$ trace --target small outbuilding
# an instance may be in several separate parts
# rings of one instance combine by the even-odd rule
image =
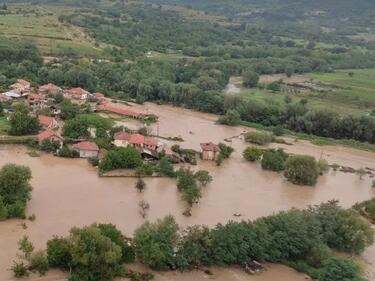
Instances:
[[[78,152],[80,156],[80,158],[97,158],[99,154],[99,148],[96,144],[96,143],[88,141],[85,141],[74,144],[72,147],[72,149]]]
[[[209,143],[202,143],[200,144],[201,148],[201,156],[202,160],[216,160],[219,154],[220,150],[219,146],[211,142],[207,142]]]

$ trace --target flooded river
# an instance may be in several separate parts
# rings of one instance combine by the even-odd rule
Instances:
[[[230,220],[251,219],[294,207],[303,208],[310,204],[315,204],[332,199],[338,199],[344,207],[350,207],[353,203],[367,199],[375,195],[375,191],[371,186],[372,179],[366,176],[361,180],[357,175],[332,171],[320,178],[316,187],[303,187],[290,184],[279,174],[262,170],[259,165],[247,162],[242,159],[241,154],[246,145],[239,135],[249,129],[241,127],[228,127],[215,124],[215,116],[172,107],[147,104],[141,107],[159,116],[159,123],[152,126],[153,133],[166,137],[180,136],[185,140],[180,146],[199,150],[199,143],[210,141],[219,142],[232,137],[232,145],[235,149],[233,156],[220,167],[210,162],[198,162],[198,168],[209,170],[215,180],[204,189],[203,196],[199,204],[193,208],[193,216],[188,218],[181,215],[186,206],[178,194],[174,180],[154,178],[146,180],[147,188],[143,194],[139,194],[134,187],[136,180],[127,178],[99,178],[95,169],[84,160],[54,158],[51,154],[38,157],[29,157],[25,148],[18,146],[0,146],[0,166],[9,163],[28,165],[32,170],[33,178],[31,183],[34,188],[28,207],[27,213],[37,215],[34,222],[26,221],[27,229],[23,229],[20,220],[0,222],[0,281],[13,280],[9,270],[17,250],[17,241],[26,233],[38,248],[44,248],[47,240],[54,235],[66,235],[71,227],[87,225],[95,222],[116,224],[123,232],[129,235],[144,221],[138,213],[138,202],[145,199],[151,206],[148,219],[152,221],[169,214],[173,214],[180,225],[205,224],[210,226]],[[250,276],[237,269],[213,269],[214,277],[208,276],[200,272],[180,273],[157,273],[156,280],[174,280],[179,281],[192,280],[201,281],[209,279],[224,281],[240,280],[261,281],[303,281],[305,276],[283,266],[273,264],[267,272],[259,276]],[[318,147],[304,141],[300,141],[291,146],[276,145],[292,153],[307,154],[325,158],[330,164],[335,163],[355,168],[366,167],[375,168],[375,154],[342,147]],[[369,263],[375,259],[375,250],[371,248],[366,252],[365,257]],[[53,271],[50,276],[42,280],[57,280]],[[233,213],[242,213],[242,218],[234,218]]]

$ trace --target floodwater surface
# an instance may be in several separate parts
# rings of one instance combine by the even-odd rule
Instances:
[[[214,179],[210,185],[204,188],[203,196],[199,204],[193,207],[192,218],[181,215],[187,206],[181,199],[173,179],[159,178],[146,179],[147,187],[144,193],[138,193],[134,187],[136,179],[126,178],[101,178],[97,176],[97,171],[84,160],[56,158],[50,155],[42,155],[38,157],[29,157],[25,148],[18,146],[0,146],[0,166],[10,162],[30,166],[33,176],[31,183],[33,187],[32,198],[28,205],[27,214],[36,214],[36,220],[32,222],[26,221],[27,229],[23,229],[21,220],[0,221],[0,280],[13,280],[9,269],[17,251],[17,241],[24,235],[28,235],[37,248],[44,248],[46,241],[54,235],[66,235],[73,226],[84,226],[95,222],[116,224],[126,235],[132,235],[133,231],[145,221],[138,213],[138,202],[145,199],[151,206],[147,219],[153,221],[169,214],[173,215],[181,226],[200,224],[212,226],[220,222],[224,223],[230,220],[253,219],[294,207],[303,208],[311,204],[318,204],[327,200],[336,199],[346,208],[357,202],[374,197],[375,191],[371,186],[372,179],[367,175],[360,179],[357,175],[331,171],[319,179],[318,184],[314,187],[303,187],[290,184],[278,173],[263,171],[258,164],[246,162],[241,155],[246,146],[241,135],[245,131],[251,130],[243,127],[228,127],[215,124],[216,116],[167,106],[158,106],[154,104],[147,104],[141,107],[159,116],[159,123],[151,126],[153,133],[165,137],[181,137],[185,140],[181,146],[198,150],[201,142],[213,141],[217,143],[230,139],[235,152],[231,158],[218,167],[212,162],[199,162],[196,168],[209,170]],[[178,281],[193,280],[201,281],[209,279],[224,281],[239,280],[262,281],[303,281],[305,276],[283,266],[273,265],[261,276],[250,276],[238,269],[214,269],[214,276],[208,276],[201,272],[179,273],[157,273],[156,280],[174,280]],[[319,147],[304,141],[299,141],[290,146],[282,145],[272,145],[285,148],[289,153],[308,154],[326,159],[330,164],[335,163],[356,168],[364,167],[375,168],[375,154],[342,147]],[[364,255],[369,262],[375,260],[375,251],[371,248]],[[43,280],[57,280],[50,277]],[[243,216],[234,217],[235,213]]]

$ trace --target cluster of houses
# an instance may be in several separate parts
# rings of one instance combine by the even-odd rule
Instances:
[[[56,95],[61,95],[75,104],[81,105],[92,101],[96,102],[96,111],[101,112],[106,112],[136,119],[138,119],[150,116],[150,114],[137,110],[129,106],[108,101],[102,93],[91,93],[84,89],[80,88],[63,89],[51,83],[40,86],[36,92],[32,87],[31,83],[23,79],[19,79],[9,87],[9,91],[0,94],[0,101],[24,100],[35,112],[48,107],[52,110],[53,116],[36,115],[43,130],[37,135],[37,139],[40,144],[45,141],[58,142],[62,148],[64,138],[60,135],[61,127],[58,120],[60,112],[58,108],[52,102],[48,102]],[[156,159],[162,152],[167,156],[173,157],[173,153],[170,148],[163,143],[154,138],[142,135],[138,133],[130,133],[122,131],[115,134],[113,144],[117,147],[124,147],[131,146],[138,150],[143,156]],[[98,157],[99,153],[99,148],[94,142],[85,140],[72,145],[72,149],[77,151],[81,158],[87,158]],[[216,160],[220,151],[219,146],[210,142],[201,144],[201,158],[204,160]]]

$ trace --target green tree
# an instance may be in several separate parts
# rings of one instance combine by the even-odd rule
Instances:
[[[119,148],[114,150],[108,151],[108,152],[104,159],[100,162],[99,167],[101,171],[108,171],[118,169],[134,169],[142,165],[142,158],[138,151],[129,146],[125,148]]]
[[[248,70],[243,73],[243,85],[246,87],[251,88],[256,87],[259,81],[259,74],[251,70]]]
[[[158,170],[162,175],[170,177],[174,177],[175,175],[175,173],[174,168],[172,164],[169,160],[168,158],[164,157],[160,160],[158,167]]]
[[[232,110],[228,110],[224,116],[222,116],[218,119],[218,123],[231,126],[235,126],[239,124],[241,120],[240,115],[237,110],[231,109]]]
[[[285,163],[288,157],[288,154],[283,151],[283,149],[279,149],[275,150],[276,149],[271,149],[266,151],[263,155],[261,163],[263,169],[267,170],[278,171],[283,171],[285,168]]]
[[[201,192],[196,180],[194,172],[189,168],[180,168],[177,172],[177,187],[180,192],[182,192],[183,199],[191,206],[195,203],[197,203],[201,197]]]
[[[364,280],[360,277],[360,272],[359,267],[350,260],[346,258],[342,257],[330,257],[324,264],[321,274],[320,280],[323,281],[360,281]]]
[[[2,200],[3,207],[7,209],[6,213],[8,218],[19,217],[24,217],[25,215],[26,202],[30,199],[31,187],[29,183],[31,176],[31,171],[28,167],[22,166],[18,166],[13,164],[9,164],[2,167],[0,171],[0,197]]]
[[[153,269],[159,270],[172,268],[176,262],[175,257],[175,249],[179,240],[178,232],[179,228],[173,217],[169,216],[161,220],[159,220],[154,223],[147,222],[135,231],[134,240],[135,249],[137,256],[140,261]]]
[[[123,272],[122,259],[122,251],[121,247],[112,242],[111,239],[103,235],[97,226],[93,225],[79,229],[80,228],[73,228],[69,237],[70,249],[70,253],[72,257],[72,263],[74,266],[74,270],[72,276],[78,280],[90,280],[94,281],[107,280],[111,280],[115,277],[121,275]]]
[[[200,170],[196,172],[194,176],[195,176],[195,178],[201,186],[205,186],[212,182],[213,178],[212,177],[209,173],[208,171],[204,170]]]
[[[37,118],[29,115],[29,110],[26,105],[20,103],[16,105],[15,110],[10,116],[9,121],[10,125],[9,134],[14,135],[33,135],[38,133],[40,128],[40,125]]]
[[[315,185],[320,173],[317,161],[313,157],[305,155],[296,155],[294,156],[290,156],[287,160],[285,166],[285,177],[290,181],[295,184],[304,185]]]
[[[260,160],[263,154],[262,150],[259,149],[255,147],[247,147],[243,152],[243,156],[247,161],[254,162]]]

